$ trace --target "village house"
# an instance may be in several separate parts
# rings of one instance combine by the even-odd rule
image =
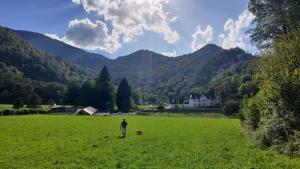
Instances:
[[[220,105],[220,101],[213,96],[206,96],[202,94],[190,94],[189,98],[189,102],[188,105],[190,108],[205,107],[218,107]]]

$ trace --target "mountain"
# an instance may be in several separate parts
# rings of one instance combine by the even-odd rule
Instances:
[[[24,31],[16,31],[24,40],[29,42],[34,46],[45,52],[53,54],[65,60],[69,60],[82,66],[90,68],[98,72],[99,72],[105,64],[107,66],[114,82],[118,84],[122,78],[126,77],[133,88],[148,95],[175,96],[181,96],[186,95],[191,92],[194,88],[207,87],[211,81],[232,65],[249,60],[253,60],[253,56],[238,48],[226,50],[216,45],[210,44],[195,52],[177,57],[167,57],[151,51],[145,50],[140,50],[128,55],[119,57],[116,59],[108,59],[101,55],[89,53],[82,50],[63,43],[57,40],[52,39],[44,35],[36,33]]]
[[[7,67],[13,67],[23,73],[26,78],[30,78],[32,80],[47,82],[67,83],[71,81],[84,81],[95,75],[92,71],[75,64],[65,61],[60,58],[49,55],[34,47],[29,43],[21,39],[22,38],[12,30],[5,28],[0,27],[0,62],[4,63]]]
[[[144,50],[136,52],[130,55],[124,56],[117,59],[107,65],[115,81],[120,81],[124,76],[128,79],[130,84],[137,90],[144,92],[148,95],[156,95],[173,97],[180,96],[185,96],[192,91],[193,88],[198,87],[206,87],[212,79],[221,72],[225,70],[235,63],[254,59],[253,56],[238,48],[226,50],[218,46],[210,44],[195,52],[177,57],[168,57],[152,52]]]
[[[44,52],[54,56],[57,56],[65,60],[71,61],[86,67],[90,67],[96,69],[97,69],[99,65],[101,67],[107,63],[110,59],[107,58],[102,55],[93,53],[90,53],[78,48],[69,45],[57,40],[51,38],[43,34],[28,31],[18,30],[14,30],[22,39],[30,43],[35,47],[38,48]]]

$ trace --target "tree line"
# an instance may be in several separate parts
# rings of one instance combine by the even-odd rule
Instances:
[[[259,58],[256,71],[253,76],[254,81],[258,84],[259,90],[255,95],[244,97],[241,110],[241,117],[243,124],[260,144],[269,147],[273,147],[279,151],[285,153],[293,154],[299,152],[300,144],[300,137],[299,133],[300,129],[300,29],[299,25],[300,17],[300,0],[251,0],[249,4],[249,9],[255,16],[254,24],[256,25],[254,29],[250,30],[252,42],[258,46],[262,51]]]
[[[65,98],[66,104],[74,105],[87,106],[92,106],[102,111],[110,112],[117,110],[123,112],[129,112],[135,105],[134,101],[132,97],[132,93],[131,88],[126,78],[123,78],[119,85],[117,89],[112,83],[110,75],[106,66],[104,66],[99,76],[95,79],[91,79],[87,81],[82,85],[75,83],[70,83],[67,87],[66,97]]]

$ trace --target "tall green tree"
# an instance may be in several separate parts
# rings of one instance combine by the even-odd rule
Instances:
[[[244,102],[242,111],[244,115],[244,122],[251,128],[255,130],[255,134],[261,143],[267,146],[276,146],[281,151],[287,148],[286,144],[293,145],[295,140],[299,140],[299,138],[294,137],[294,130],[300,130],[300,52],[300,30],[296,29],[295,31],[292,31],[285,36],[275,40],[272,45],[272,50],[261,54],[260,65],[258,72],[256,76],[260,81],[259,92],[252,98],[245,100]],[[291,151],[288,148],[287,151]]]
[[[78,105],[79,101],[80,93],[80,85],[78,83],[74,82],[71,83],[67,85],[67,90],[65,98],[65,103],[72,105]]]
[[[115,92],[113,84],[112,84],[110,76],[108,70],[106,66],[104,66],[99,76],[96,80],[96,84],[95,91],[96,95],[95,100],[97,101],[97,105],[96,107],[101,110],[108,111],[112,111],[114,108],[115,103],[114,100]]]
[[[95,94],[96,96],[95,89],[96,84],[95,80],[91,79],[87,81],[81,86],[80,91],[79,97],[78,99],[79,105],[86,106],[92,106],[96,107],[97,104],[95,100]]]
[[[35,108],[33,109],[37,108],[40,108],[41,103],[41,99],[35,92],[31,97],[27,106],[29,107],[27,108]]]
[[[300,19],[300,0],[251,0],[249,4],[249,11],[255,15],[254,23],[256,27],[250,31],[251,33],[252,42],[261,48],[270,47],[272,40],[277,38],[281,35],[285,35],[289,32],[297,27],[297,23]]]
[[[117,91],[116,102],[117,107],[119,111],[121,111],[125,113],[129,112],[129,111],[131,107],[131,89],[128,82],[126,78],[124,78],[120,83]]]
[[[106,66],[104,66],[99,75],[96,81],[98,85],[99,85],[103,83],[110,82],[111,80],[111,78],[109,74],[108,70]]]

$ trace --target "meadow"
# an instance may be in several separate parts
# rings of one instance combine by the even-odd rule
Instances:
[[[160,168],[165,169],[188,168],[186,169],[199,168],[246,169],[275,169],[279,168],[290,169],[300,168],[300,158],[280,155],[274,151],[268,150],[262,150],[252,143],[250,139],[245,132],[241,129],[239,120],[220,117],[212,117],[208,118],[199,116],[168,116],[162,115],[158,116],[102,116],[42,115],[29,115],[25,116],[6,116],[0,117],[0,169],[21,168],[73,168],[107,168],[111,169],[116,168],[135,168],[139,169],[146,168],[153,169]],[[128,122],[128,130],[127,137],[123,139],[118,138],[120,134],[119,124],[124,117]],[[143,130],[143,135],[138,136],[134,133],[138,129]]]

